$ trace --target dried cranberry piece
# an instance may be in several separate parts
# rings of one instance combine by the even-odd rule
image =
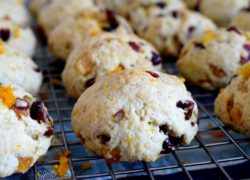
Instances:
[[[100,141],[101,144],[106,145],[110,140],[111,139],[110,136],[106,135],[98,135],[97,137]]]
[[[139,45],[136,43],[132,41],[129,41],[128,43],[129,45],[134,51],[139,52],[140,50],[140,45]]]
[[[229,27],[227,30],[227,31],[232,32],[234,32],[240,35],[241,35],[241,34],[240,30],[236,27],[232,26],[233,27]]]
[[[9,40],[11,33],[9,29],[1,29],[0,32],[0,37],[4,42],[5,40],[5,42]]]
[[[31,118],[36,120],[40,123],[42,122],[46,122],[47,118],[48,115],[44,105],[41,101],[37,101],[33,103],[30,109],[30,114]]]
[[[188,35],[191,36],[196,29],[196,27],[194,26],[190,26],[188,29]]]
[[[46,133],[45,131],[44,136],[49,137],[50,137],[54,134],[54,130],[53,127],[48,127]]]
[[[250,44],[244,44],[243,47],[249,54],[250,52]]]
[[[16,102],[15,103],[14,108],[20,110],[28,110],[30,105],[29,102],[24,99],[18,98],[16,98]]]
[[[179,17],[179,13],[176,9],[175,11],[171,11],[173,12],[171,13],[174,18],[178,18]]]
[[[174,150],[178,147],[183,145],[184,144],[183,140],[184,138],[183,134],[181,137],[176,137],[169,135],[168,136],[164,141],[163,144],[163,151],[161,152],[165,153],[168,153]]]
[[[152,76],[152,77],[157,78],[160,76],[156,73],[151,71],[145,71]]]
[[[162,9],[166,6],[165,2],[157,2],[156,5]]]
[[[241,57],[240,62],[241,65],[243,65],[249,62],[250,60],[250,53],[248,57]]]
[[[119,22],[116,17],[115,13],[112,11],[107,9],[106,12],[106,16],[109,23],[109,27],[104,27],[103,30],[106,31],[112,31],[118,28],[119,24]]]
[[[205,49],[205,46],[201,43],[197,42],[193,44],[195,45],[194,46],[199,49]]]
[[[37,67],[33,69],[35,70],[34,71],[38,72],[36,73],[41,73],[42,69],[41,71],[41,68]]]
[[[92,79],[87,80],[85,84],[85,88],[88,88],[92,86],[95,82],[95,78],[90,78]]]
[[[176,104],[177,107],[183,109],[184,111],[185,116],[185,120],[189,120],[191,118],[194,107],[194,102],[187,100],[185,102],[181,101],[178,101]]]
[[[162,63],[162,59],[161,56],[160,56],[157,54],[153,52],[152,51],[152,56],[151,60],[154,66],[155,65],[160,65],[158,64]]]

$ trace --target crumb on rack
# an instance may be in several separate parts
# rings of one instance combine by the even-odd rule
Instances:
[[[81,167],[81,170],[84,171],[88,170],[92,168],[92,163],[88,162],[84,163]]]
[[[56,155],[56,159],[59,160],[59,164],[54,165],[54,169],[56,174],[60,177],[64,177],[68,171],[70,167],[69,162],[69,157],[71,153],[71,151],[67,150],[66,149],[63,153],[59,153]]]

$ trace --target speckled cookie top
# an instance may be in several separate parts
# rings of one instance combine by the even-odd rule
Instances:
[[[97,35],[103,32],[115,33],[121,35],[134,33],[130,26],[125,19],[119,16],[112,11],[107,9],[99,9],[93,8],[79,13],[76,16],[68,18],[61,23],[50,33],[49,40],[49,47],[52,54],[61,59],[65,60],[68,56],[71,51],[77,43],[84,41],[91,36]]]
[[[178,68],[182,72],[185,77],[201,87],[212,90],[223,87],[227,84],[231,77],[236,72],[237,68],[249,61],[250,53],[250,43],[249,34],[245,33],[246,34],[241,33],[237,28],[233,27],[226,30],[209,31],[202,35],[198,36],[194,38],[184,47],[177,63]]]
[[[52,123],[52,119],[48,115],[47,109],[45,107],[42,102],[35,100],[31,95],[20,88],[15,86],[0,86],[0,135],[2,138],[0,142],[0,177],[5,177],[17,172],[23,173],[27,172],[32,165],[36,162],[39,157],[45,154],[50,145],[50,143],[53,133]]]
[[[126,70],[124,71],[114,72],[100,78],[82,94],[73,110],[72,117],[72,123],[74,131],[81,137],[86,147],[111,161],[134,161],[138,160],[153,161],[157,159],[161,152],[169,152],[177,146],[190,143],[198,130],[197,119],[198,110],[196,105],[190,94],[186,89],[183,82],[172,76],[158,72],[139,70]]]
[[[34,95],[36,95],[37,94],[41,84],[42,80],[42,74],[41,70],[29,57],[22,53],[12,48],[7,45],[1,40],[0,41],[0,83],[4,84],[5,85],[11,84],[13,85],[17,85],[23,88],[30,93]]]
[[[160,70],[162,61],[158,53],[150,44],[134,35],[125,35],[121,36],[107,33],[108,34],[101,34],[97,36],[91,38],[76,47],[72,52],[69,57],[62,75],[64,84],[69,94],[74,97],[78,97],[85,88],[86,84],[97,77],[103,75],[112,70],[117,68],[128,69],[136,68],[145,69],[155,69]]]

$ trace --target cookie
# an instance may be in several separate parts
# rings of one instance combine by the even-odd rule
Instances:
[[[22,3],[17,3],[17,1],[15,0],[10,0],[12,1],[6,0],[1,0],[0,3],[1,10],[0,13],[0,19],[8,19],[16,23],[21,26],[25,26],[29,25],[30,21],[30,16],[28,11]]]
[[[65,61],[72,50],[76,44],[85,40],[90,36],[94,36],[103,32],[107,32],[120,34],[129,33],[133,33],[132,29],[125,19],[117,15],[113,11],[107,10],[103,10],[94,9],[90,10],[87,10],[65,20],[52,30],[49,36],[49,48],[52,54],[56,57],[60,59]]]
[[[241,67],[240,68],[236,76],[234,76],[228,86],[220,93],[215,102],[215,113],[224,124],[229,126],[243,134],[250,136],[250,63],[248,63]]]
[[[163,55],[172,57],[176,58],[178,55],[181,49],[192,37],[203,33],[204,31],[217,29],[214,23],[203,15],[193,12],[189,11],[185,8],[184,8],[183,4],[178,1],[169,1],[169,4],[161,4],[161,6],[156,3],[149,6],[140,7],[132,9],[129,14],[129,19],[132,25],[139,35],[153,44]]]
[[[151,69],[161,69],[161,58],[156,50],[152,46],[152,45],[134,35],[126,35],[122,36],[114,34],[107,33],[103,33],[89,39],[84,43],[80,44],[73,50],[68,59],[64,70],[62,74],[63,82],[68,93],[70,97],[77,98],[81,95],[84,90],[94,81],[96,77],[103,75],[115,69],[130,69],[134,68]]]
[[[242,34],[235,28],[231,28],[226,30],[209,31],[202,35],[194,37],[183,49],[178,61],[177,66],[179,70],[183,75],[186,78],[195,84],[203,88],[210,90],[214,90],[226,86],[229,81],[239,66],[249,61],[250,53],[250,43],[249,34]]]
[[[132,9],[136,7],[140,7],[147,6],[151,4],[158,3],[158,4],[172,2],[176,1],[176,2],[181,0],[103,0],[107,7],[114,10],[118,13],[124,16],[125,15],[127,15]]]
[[[15,173],[24,173],[28,171],[39,158],[46,153],[50,145],[53,133],[52,120],[48,115],[47,109],[42,102],[36,100],[28,93],[21,88],[14,86],[0,86],[0,134],[1,138],[0,145],[0,177],[4,177],[9,176]]]
[[[235,26],[241,29],[242,30],[246,31],[250,31],[250,8],[248,8],[243,10],[242,10],[236,15],[232,21],[231,26]]]
[[[27,27],[23,27],[16,24],[9,20],[0,20],[0,39],[5,43],[11,47],[20,51],[29,56],[33,56],[35,51],[36,43],[36,39],[34,34],[31,29],[32,28]]]
[[[130,11],[128,18],[132,26],[141,37],[147,40],[153,44],[163,55],[172,56],[176,57],[180,48],[180,44],[178,40],[177,33],[180,27],[184,14],[185,9],[183,5],[180,1],[176,1],[172,0],[168,4],[164,3],[160,4],[155,3],[147,6],[140,6]]]
[[[38,16],[42,8],[47,5],[51,3],[53,1],[49,0],[31,0],[29,6],[29,8],[32,14],[36,17]]]
[[[188,41],[194,37],[199,35],[202,34],[207,31],[216,30],[217,28],[215,24],[209,19],[203,15],[199,13],[191,11],[187,11],[184,16],[180,27],[177,35],[179,41],[182,47],[184,45],[189,42]]]
[[[49,34],[52,29],[61,22],[67,18],[71,16],[73,16],[80,12],[90,8],[94,7],[92,0],[70,0],[72,1],[64,0],[53,0],[50,4],[41,9],[41,10],[38,17],[38,23],[41,28],[43,28],[44,34],[48,37]]]
[[[4,85],[8,85],[8,84],[20,86],[21,87],[26,91],[32,94],[32,95],[36,95],[38,92],[42,82],[42,74],[41,70],[29,57],[22,53],[4,44],[2,40],[0,40],[0,83]]]
[[[158,72],[139,70],[126,70],[101,77],[83,93],[74,107],[72,114],[72,126],[74,131],[80,138],[87,148],[99,155],[103,156],[110,162],[125,161],[134,162],[140,160],[148,162],[154,161],[159,157],[162,152],[167,153],[179,146],[189,144],[196,134],[198,129],[197,118],[198,110],[195,102],[185,87],[184,83],[174,76],[169,75]]]
[[[247,7],[249,2],[248,0],[185,0],[189,6],[190,6],[201,12],[201,13],[210,18],[219,25],[222,26],[227,26],[231,21],[236,14],[243,8]]]

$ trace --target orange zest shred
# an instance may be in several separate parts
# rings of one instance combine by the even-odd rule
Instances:
[[[54,166],[55,173],[60,177],[64,177],[68,171],[70,167],[69,162],[69,157],[71,153],[71,151],[67,150],[66,149],[63,153],[59,153],[56,155],[56,159],[60,160],[59,161],[59,164],[58,164]]]
[[[119,66],[112,70],[113,71],[108,72],[108,75],[112,75],[112,74],[120,72],[124,70],[124,67],[120,65]]]
[[[241,115],[242,117],[241,110],[239,108],[235,107],[233,107],[229,112],[229,114],[232,120],[233,121],[237,122],[241,121]]]
[[[27,172],[30,168],[33,161],[33,158],[31,157],[27,157],[29,158],[18,158],[19,162],[18,169],[19,172],[23,173]]]
[[[5,87],[0,87],[0,99],[2,99],[3,103],[9,108],[10,108],[15,104],[16,98],[11,87],[9,86]]]
[[[85,163],[81,166],[81,168],[84,172],[85,171],[92,168],[92,164],[89,162],[87,162]]]
[[[17,26],[15,26],[14,31],[14,36],[15,38],[19,38],[20,36],[20,28]]]
[[[226,135],[222,132],[213,132],[212,135],[213,137],[218,138],[225,136]]]
[[[248,63],[240,67],[239,72],[239,74],[247,78],[250,77],[250,63]]]
[[[210,41],[216,38],[216,33],[215,33],[211,31],[209,32],[207,32],[204,37],[202,42],[204,46],[208,45]]]
[[[4,43],[0,38],[0,55],[3,55],[4,53]]]
[[[183,77],[179,77],[179,80],[184,83],[186,82],[186,79]]]

